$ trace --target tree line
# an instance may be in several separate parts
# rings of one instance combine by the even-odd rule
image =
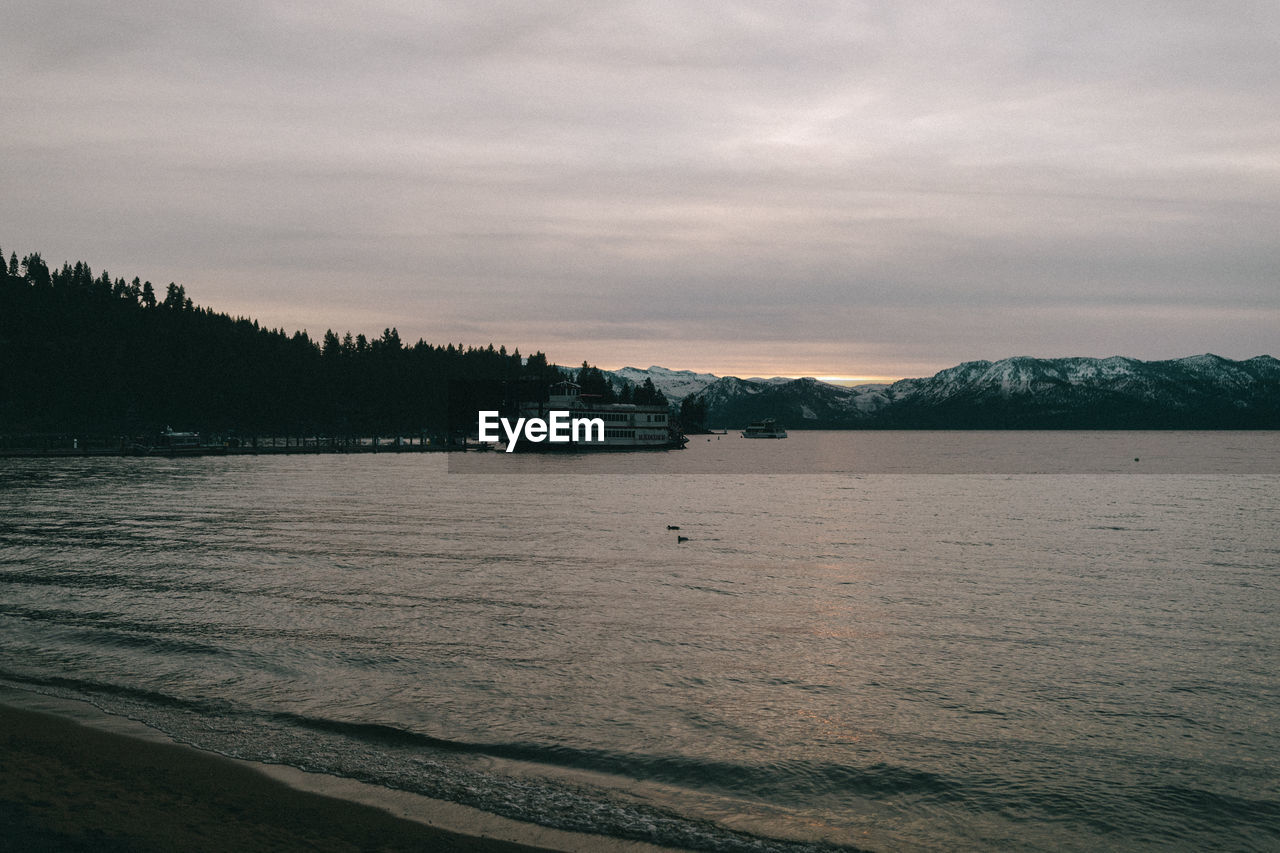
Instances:
[[[584,361],[576,377],[576,383],[580,386],[579,393],[603,403],[619,403],[669,406],[667,399],[655,386],[651,378],[646,377],[642,384],[637,385],[620,380],[620,388],[614,388],[612,380],[600,370]]]
[[[552,365],[541,351],[527,357],[505,348],[403,342],[394,327],[375,337],[327,330],[318,342],[303,331],[264,328],[253,319],[229,316],[195,304],[181,285],[170,282],[161,295],[151,282],[96,273],[83,261],[52,269],[37,252],[5,263],[0,250],[0,434],[66,432],[127,436],[153,434],[166,426],[212,434],[445,435],[473,431],[478,409],[511,409],[521,400],[545,400],[551,384],[567,376],[598,389],[598,376],[611,399],[644,402],[662,397],[651,386],[614,388],[598,369],[586,365],[575,375]]]

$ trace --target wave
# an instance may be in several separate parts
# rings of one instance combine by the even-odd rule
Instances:
[[[459,803],[513,819],[571,831],[715,853],[857,853],[859,848],[844,845],[791,841],[752,835],[651,805],[622,800],[613,794],[587,785],[501,775],[438,760],[440,754],[496,755],[475,745],[433,737],[382,724],[345,722],[284,712],[257,712],[220,700],[190,700],[150,690],[86,679],[27,675],[0,670],[0,682],[89,702],[109,713],[123,713],[184,742],[232,757],[287,765]],[[289,731],[312,733],[304,738],[288,737]],[[127,700],[127,706],[120,706],[114,699]]]
[[[870,798],[890,798],[905,794],[944,795],[957,789],[958,785],[938,775],[880,763],[863,768],[798,761],[783,761],[755,764],[718,761],[674,755],[650,755],[570,746],[515,742],[480,742],[444,739],[386,724],[342,721],[277,711],[272,718],[297,726],[344,735],[371,744],[439,750],[448,753],[482,756],[602,773],[693,788],[722,790],[737,795],[777,797],[782,794],[803,801],[822,791],[840,791]]]
[[[80,629],[79,642],[85,642],[98,647],[112,647],[126,649],[137,649],[163,654],[186,655],[227,655],[227,648],[182,637],[164,637],[156,634],[176,633],[155,625],[119,621],[115,614],[0,606],[0,614],[58,626]]]
[[[1107,785],[1024,783],[994,775],[974,774],[952,778],[930,771],[880,762],[859,766],[790,760],[755,764],[714,761],[674,755],[648,755],[568,746],[515,742],[486,743],[444,739],[385,724],[350,722],[286,713],[275,715],[279,720],[313,730],[331,732],[372,744],[492,757],[571,769],[593,771],[643,781],[803,807],[828,797],[896,803],[909,798],[931,807],[950,803],[966,811],[996,814],[1017,823],[1049,819],[1054,824],[1085,824],[1104,834],[1132,832],[1159,842],[1184,838],[1188,830],[1210,833],[1242,823],[1258,827],[1263,834],[1280,839],[1280,800],[1244,797],[1167,784]]]
[[[1027,826],[1057,826],[1067,832],[1087,826],[1091,837],[1122,845],[1185,843],[1188,838],[1210,839],[1225,832],[1262,850],[1280,840],[1280,801],[1266,788],[1254,796],[1216,792],[1157,776],[1147,783],[1023,780],[982,773],[950,774],[881,762],[853,765],[797,760],[737,762],[670,754],[646,754],[563,744],[505,741],[490,742],[442,737],[383,722],[349,720],[285,710],[254,709],[216,698],[184,698],[159,691],[96,680],[0,671],[0,679],[85,697],[105,710],[128,714],[183,740],[236,757],[287,764],[461,803],[522,821],[691,849],[719,851],[804,851],[853,849],[752,836],[669,810],[630,801],[616,791],[548,778],[503,774],[475,758],[499,759],[546,767],[606,774],[631,782],[673,786],[694,795],[719,796],[801,810],[814,807],[850,810],[860,805],[885,814],[945,808]]]
[[[0,679],[25,688],[45,687],[56,688],[70,694],[69,698],[86,701],[105,711],[112,712],[94,699],[115,697],[130,700],[161,708],[179,709],[212,717],[250,716],[252,712],[245,712],[223,698],[202,700],[184,698],[154,690],[89,679],[60,676],[43,676],[0,669]]]

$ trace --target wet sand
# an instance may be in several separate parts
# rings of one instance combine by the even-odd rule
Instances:
[[[141,724],[71,708],[71,717],[30,708],[44,704],[63,712],[57,701],[33,697],[33,703],[0,704],[0,849],[31,851],[383,851],[478,851],[482,853],[529,853],[540,850],[657,850],[649,845],[559,832],[495,818],[457,806],[350,781],[231,759],[173,742],[158,733],[141,733]],[[433,825],[432,812],[454,816],[453,825],[478,823],[466,833]],[[532,841],[537,847],[494,836]]]

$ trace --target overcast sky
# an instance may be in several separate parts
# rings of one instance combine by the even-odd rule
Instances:
[[[1018,355],[1174,357],[1210,351],[1233,358],[1280,353],[1280,2],[1257,2],[689,2],[179,2],[7,2],[0,20],[0,248],[41,252],[52,266],[81,259],[114,275],[182,283],[197,303],[279,327],[376,333],[395,325],[404,339],[541,349],[559,363],[658,365],[740,375],[920,376],[968,359]]]

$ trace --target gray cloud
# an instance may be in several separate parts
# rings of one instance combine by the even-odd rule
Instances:
[[[901,375],[927,372],[969,357],[1076,354],[1163,357],[1210,350],[1237,357],[1277,350],[1280,192],[1280,10],[1272,3],[969,3],[965,4],[579,3],[146,4],[14,3],[2,30],[0,168],[6,199],[1,245],[184,284],[201,303],[280,326],[374,331],[396,324],[404,337],[541,347],[561,361],[653,362],[727,372]]]

